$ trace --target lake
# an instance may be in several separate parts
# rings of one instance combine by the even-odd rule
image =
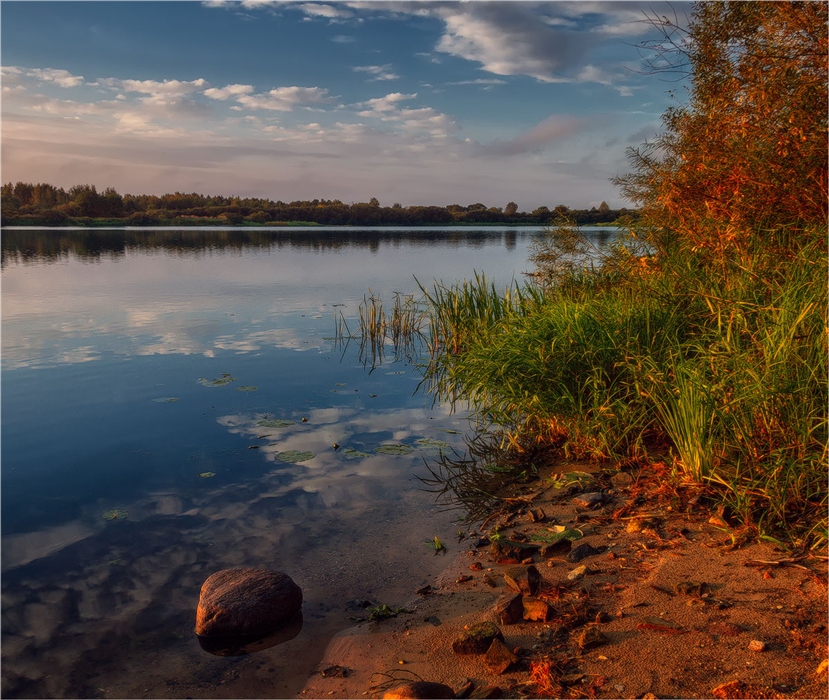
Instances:
[[[502,287],[528,269],[528,247],[539,228],[312,229],[3,230],[2,247],[2,697],[293,697],[315,669],[329,639],[363,613],[353,601],[402,605],[446,565],[430,544],[437,535],[454,555],[458,514],[445,511],[419,480],[442,450],[462,450],[467,417],[417,390],[421,377],[417,359],[388,353],[373,366],[360,356],[358,343],[335,338],[339,318],[356,331],[359,305],[370,291],[390,307],[394,293],[414,294],[437,279],[449,284],[482,272]],[[304,591],[302,630],[287,642],[247,656],[223,657],[204,652],[193,632],[200,585],[214,571],[235,566],[270,568],[287,572]],[[600,245],[613,237],[612,229],[590,231]],[[383,445],[404,445],[403,454],[384,454]]]

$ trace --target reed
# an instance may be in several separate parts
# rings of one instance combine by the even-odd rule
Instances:
[[[449,288],[442,286],[424,292],[429,307],[431,360],[424,385],[442,400],[468,400],[479,423],[500,432],[502,444],[519,444],[529,419],[547,422],[560,428],[559,450],[567,456],[617,461],[646,458],[652,450],[671,450],[676,477],[704,483],[760,535],[811,546],[826,542],[826,451],[827,438],[825,242],[813,234],[778,230],[758,233],[756,246],[715,267],[688,249],[663,250],[657,259],[621,245],[584,263],[573,261],[574,252],[586,250],[574,244],[572,230],[543,243],[543,264],[529,282],[500,294],[481,277]],[[563,239],[565,246],[558,258],[551,250]]]

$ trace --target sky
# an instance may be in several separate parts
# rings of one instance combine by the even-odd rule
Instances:
[[[0,5],[0,62],[2,66],[2,182],[45,182],[65,188],[86,183],[131,194],[191,192],[284,200],[339,199],[347,204],[377,198],[383,206],[473,204],[504,207],[511,200],[524,212],[542,206],[628,206],[609,179],[630,170],[625,149],[656,137],[676,84],[643,71],[641,43],[655,37],[647,16],[666,14],[685,23],[686,3],[594,2],[277,2],[266,0],[188,2],[41,2],[4,0]]]

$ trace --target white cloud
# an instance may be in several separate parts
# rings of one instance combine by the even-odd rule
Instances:
[[[398,109],[398,102],[410,100],[417,97],[417,93],[407,94],[397,92],[395,93],[390,93],[383,97],[377,98],[373,98],[365,102],[356,104],[357,107],[367,107],[370,109],[357,113],[361,116],[377,116],[377,114],[382,114],[392,112]]]
[[[350,19],[354,17],[354,13],[341,7],[320,3],[304,3],[299,5],[293,6],[302,11],[308,16],[317,17],[333,20],[337,20]]]
[[[231,84],[221,88],[209,88],[204,90],[204,94],[211,99],[222,100],[226,100],[232,97],[249,94],[253,92],[254,88],[250,85],[238,84]]]
[[[202,78],[191,81],[169,80],[158,81],[150,80],[122,80],[110,78],[100,81],[106,85],[119,88],[124,91],[146,94],[153,96],[179,96],[191,94],[201,90],[208,83]]]
[[[250,95],[244,94],[237,96],[237,102],[250,109],[262,109],[278,111],[291,111],[299,107],[317,106],[331,103],[336,99],[329,95],[327,89],[316,87],[307,87],[292,86],[273,89],[266,93]]]
[[[401,77],[391,71],[391,64],[381,65],[359,66],[352,68],[356,72],[362,72],[370,74],[373,77],[369,79],[369,82],[379,81],[394,80],[398,79]]]
[[[68,70],[47,68],[48,69],[32,69],[27,71],[27,75],[34,77],[43,82],[50,82],[64,88],[76,87],[84,84],[84,77],[72,75]]]

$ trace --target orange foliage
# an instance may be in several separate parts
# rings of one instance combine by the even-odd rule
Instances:
[[[617,180],[626,195],[643,204],[648,220],[669,228],[694,249],[705,249],[722,254],[726,249],[742,247],[761,228],[826,222],[827,211],[827,52],[827,2],[703,2],[696,5],[686,44],[676,50],[686,54],[693,79],[687,106],[671,109],[662,117],[667,131],[658,143],[631,153],[637,173]]]

